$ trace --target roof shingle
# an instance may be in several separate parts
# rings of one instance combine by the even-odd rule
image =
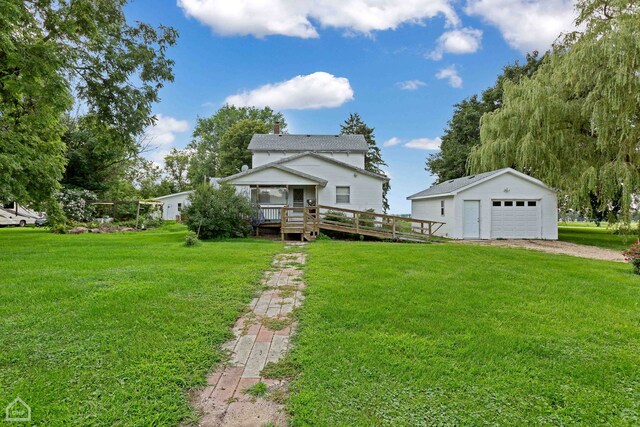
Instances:
[[[446,181],[442,183],[434,185],[431,187],[425,190],[407,197],[407,199],[412,199],[451,193],[491,176],[499,173],[508,168],[496,170],[470,176],[463,177]]]
[[[249,151],[286,151],[293,152],[297,151],[312,152],[336,152],[340,151],[345,152],[365,152],[369,149],[367,142],[363,135],[316,135],[282,134],[255,134],[252,138],[248,147]]]

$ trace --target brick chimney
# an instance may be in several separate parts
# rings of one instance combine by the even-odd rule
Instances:
[[[277,120],[274,124],[273,128],[273,132],[276,136],[277,135],[281,133],[280,125],[280,122],[278,121]]]

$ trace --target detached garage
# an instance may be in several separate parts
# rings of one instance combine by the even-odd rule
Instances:
[[[538,239],[557,240],[557,201],[556,192],[539,180],[510,168],[498,170],[447,181],[408,197],[412,204],[412,218],[446,222],[437,234],[454,239]]]

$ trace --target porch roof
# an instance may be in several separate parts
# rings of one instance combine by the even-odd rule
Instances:
[[[221,179],[222,182],[234,183],[244,185],[270,185],[280,184],[285,185],[289,184],[296,185],[319,185],[323,187],[327,185],[328,181],[318,177],[299,171],[277,163],[270,163]],[[270,177],[268,183],[263,179],[257,179],[253,182],[247,178],[253,175],[262,175],[261,173],[270,169],[277,171],[278,173]],[[291,177],[296,177],[304,181],[291,182]]]

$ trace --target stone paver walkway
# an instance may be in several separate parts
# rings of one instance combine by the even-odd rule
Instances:
[[[266,384],[270,392],[287,387],[284,382],[261,378],[261,372],[267,363],[276,362],[288,352],[291,335],[296,325],[293,321],[293,310],[301,305],[304,298],[302,291],[304,287],[302,267],[305,263],[306,258],[303,252],[277,254],[273,264],[275,270],[266,272],[263,282],[268,288],[250,303],[248,312],[238,320],[233,329],[235,338],[223,346],[231,352],[230,361],[208,377],[208,386],[195,395],[192,403],[203,415],[199,425],[205,427],[244,427],[263,426],[270,423],[279,426],[287,426],[287,419],[283,406],[266,398],[257,398],[245,393],[246,389],[260,382]],[[284,248],[290,249],[303,245],[292,243]]]

